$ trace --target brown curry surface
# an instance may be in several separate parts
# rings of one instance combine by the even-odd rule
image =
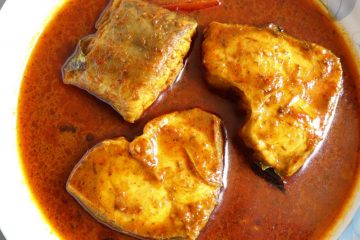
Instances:
[[[348,197],[358,170],[358,160],[357,155],[359,140],[358,107],[355,88],[356,72],[352,65],[353,61],[341,35],[330,20],[309,0],[298,1],[288,0],[224,0],[222,6],[191,13],[197,20],[200,25],[197,36],[182,76],[172,88],[164,92],[158,101],[147,111],[142,119],[134,124],[127,123],[110,107],[84,91],[72,86],[63,85],[61,75],[61,66],[73,51],[78,40],[85,35],[94,32],[94,24],[107,2],[106,0],[73,0],[66,3],[53,18],[39,39],[26,68],[20,94],[18,114],[18,135],[24,170],[30,187],[42,211],[58,234],[64,239],[91,239],[102,240],[131,238],[110,229],[94,220],[65,190],[66,181],[72,169],[87,150],[102,140],[125,135],[130,140],[141,134],[142,128],[148,121],[164,113],[196,107],[215,113],[222,118],[227,134],[227,152],[226,159],[228,166],[227,185],[221,202],[198,239],[318,239],[332,226]],[[272,22],[285,28],[286,32],[298,38],[317,43],[332,50],[342,61],[344,73],[344,92],[340,100],[332,127],[318,152],[304,168],[288,180],[284,188],[279,187],[262,177],[258,170],[251,165],[251,154],[238,137],[237,131],[244,122],[245,112],[239,110],[230,98],[220,96],[206,85],[201,64],[200,51],[201,33],[206,24],[215,20],[220,22],[262,25]]]

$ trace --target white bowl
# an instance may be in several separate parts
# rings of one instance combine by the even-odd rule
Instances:
[[[58,239],[38,209],[25,182],[22,171],[17,149],[16,130],[16,114],[18,95],[23,71],[29,55],[39,35],[51,16],[64,1],[58,0],[34,0],[30,1],[12,0],[6,2],[0,13],[0,28],[1,32],[0,41],[0,79],[1,83],[0,92],[1,99],[0,104],[0,143],[2,156],[0,162],[0,227],[8,240],[27,239]],[[345,1],[333,0],[324,0],[339,19],[352,39],[356,42],[355,47],[360,53],[360,1],[352,0]],[[337,239],[351,220],[360,202],[360,190],[359,186],[353,196],[353,200],[346,207],[341,218],[327,239]],[[349,6],[354,3],[354,6]]]

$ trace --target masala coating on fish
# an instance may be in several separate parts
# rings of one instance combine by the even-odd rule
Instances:
[[[173,84],[183,66],[184,59],[190,48],[192,37],[196,31],[197,24],[195,20],[189,17],[140,0],[114,0],[101,16],[96,25],[97,32],[80,40],[74,53],[63,66],[63,83],[74,85],[85,90],[111,105],[127,121],[132,123],[140,118],[145,110],[156,101],[161,92]]]
[[[117,230],[131,235],[155,239],[168,239],[172,238],[187,239],[196,239],[202,229],[206,224],[214,208],[219,202],[219,197],[223,181],[223,152],[224,147],[221,120],[216,116],[196,108],[189,110],[170,113],[154,119],[147,123],[142,135],[129,142],[123,137],[111,140],[105,140],[88,151],[73,170],[67,184],[67,191],[73,196],[99,221]]]
[[[246,145],[254,150],[255,158],[263,169],[273,168],[277,174],[283,178],[291,176],[299,170],[324,137],[335,111],[339,96],[342,91],[342,70],[340,59],[329,50],[316,44],[296,39],[288,35],[280,28],[273,24],[262,28],[252,26],[212,22],[205,31],[205,38],[202,45],[203,61],[206,71],[206,77],[209,84],[216,88],[223,89],[234,89],[240,97],[242,103],[248,114],[248,118],[240,133]]]

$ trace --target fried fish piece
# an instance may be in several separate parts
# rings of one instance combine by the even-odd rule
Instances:
[[[214,115],[196,108],[187,111],[175,112],[158,117],[146,124],[143,135],[136,138],[130,143],[123,137],[112,140],[107,140],[97,145],[87,152],[74,169],[67,182],[67,191],[79,201],[95,218],[115,229],[131,235],[156,239],[180,238],[185,239],[195,239],[208,220],[213,208],[218,204],[220,191],[223,182],[222,178],[223,170],[223,138],[220,119]]]
[[[280,177],[288,177],[298,171],[323,138],[330,124],[339,96],[342,91],[342,68],[339,59],[330,51],[316,44],[296,39],[284,33],[282,29],[272,24],[264,28],[259,28],[245,25],[225,24],[212,22],[205,31],[205,39],[202,46],[203,52],[203,63],[207,72],[207,80],[211,86],[221,89],[235,89],[241,98],[245,108],[248,112],[248,119],[241,131],[241,135],[245,143],[255,151],[255,156],[263,170],[271,166]]]
[[[97,32],[80,40],[75,52],[63,66],[63,83],[70,84],[86,90],[109,104],[122,115],[126,121],[133,122],[140,118],[145,110],[156,100],[162,91],[172,85],[183,66],[183,59],[190,49],[191,39],[196,30],[197,24],[195,20],[182,14],[169,11],[161,7],[138,0],[114,0],[105,11],[96,24]]]

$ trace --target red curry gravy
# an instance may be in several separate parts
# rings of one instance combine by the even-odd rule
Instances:
[[[172,88],[164,92],[158,101],[149,109],[141,120],[134,124],[127,123],[110,107],[84,91],[62,83],[61,68],[63,64],[73,51],[78,40],[85,35],[94,32],[94,24],[108,0],[73,0],[67,2],[55,15],[40,37],[28,63],[23,79],[19,101],[18,118],[18,135],[24,170],[30,187],[42,211],[62,239],[89,239],[110,240],[130,238],[99,223],[86,212],[65,190],[66,181],[72,169],[86,151],[100,141],[119,136],[125,136],[130,140],[141,133],[146,122],[162,114],[176,110],[187,109],[196,106],[219,115],[222,119],[227,133],[227,159],[229,168],[226,188],[221,202],[198,239],[317,239],[331,228],[349,196],[359,167],[357,155],[359,144],[359,132],[358,109],[355,86],[356,70],[353,64],[354,60],[341,35],[328,17],[310,0],[297,1],[291,0],[223,0],[223,6],[189,13],[199,21],[200,27],[182,76]],[[327,138],[320,149],[302,170],[289,179],[283,189],[268,181],[252,166],[250,153],[236,134],[245,120],[245,113],[239,110],[234,101],[211,90],[205,83],[201,64],[200,47],[202,30],[212,19],[221,22],[260,25],[272,22],[284,27],[286,32],[296,37],[320,44],[332,50],[342,61],[344,72],[344,92],[340,100],[335,118]]]

